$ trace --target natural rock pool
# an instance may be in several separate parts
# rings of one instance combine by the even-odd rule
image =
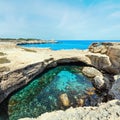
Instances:
[[[11,96],[9,100],[8,109],[9,119],[12,120],[16,120],[20,118],[29,117],[37,117],[41,114],[43,113],[61,109],[65,110],[67,108],[71,106],[75,107],[79,106],[83,106],[83,105],[87,106],[91,105],[89,97],[91,96],[92,98],[97,99],[98,96],[94,93],[94,88],[90,80],[91,79],[89,79],[81,73],[81,71],[82,67],[78,66],[59,66],[57,67],[52,69],[48,71],[41,76],[39,76],[36,78],[28,85],[21,90],[16,93],[12,96]]]

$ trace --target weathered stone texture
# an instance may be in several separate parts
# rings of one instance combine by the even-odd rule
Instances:
[[[40,116],[37,118],[29,118],[19,119],[22,120],[120,120],[120,101],[118,100],[115,100],[111,101],[107,102],[109,103],[104,103],[100,105],[98,106],[100,107],[82,107],[74,108],[70,108],[65,111],[59,110],[61,111],[54,111],[50,113],[45,113]]]

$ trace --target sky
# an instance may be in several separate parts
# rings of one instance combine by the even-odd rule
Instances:
[[[0,0],[0,37],[9,38],[34,38],[45,39],[66,40],[120,40],[120,0]]]

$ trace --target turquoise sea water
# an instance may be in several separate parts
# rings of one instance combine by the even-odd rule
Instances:
[[[58,40],[57,39],[58,43],[52,43],[54,44],[49,43],[45,44],[26,44],[21,46],[26,47],[33,47],[37,48],[35,47],[40,48],[50,48],[54,50],[69,49],[87,49],[91,43],[96,42],[101,42],[99,43],[104,42],[120,42],[120,40],[83,40],[85,41],[81,40]]]
[[[65,109],[67,108],[63,106],[60,100],[60,95],[65,93],[68,95],[71,105],[71,106],[75,107],[79,104],[77,104],[77,100],[84,96],[86,91],[86,89],[90,89],[93,88],[92,84],[88,78],[84,76],[81,72],[81,67],[79,66],[59,66],[55,68],[51,70],[50,70],[41,76],[40,76],[35,79],[27,86],[26,87],[19,91],[10,98],[8,107],[9,117],[10,120],[17,120],[18,118],[27,117],[36,117],[43,113],[48,112],[55,110],[61,109]],[[89,101],[86,101],[85,105],[89,105]]]

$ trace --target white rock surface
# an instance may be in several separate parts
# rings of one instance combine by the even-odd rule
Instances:
[[[98,70],[92,67],[85,67],[82,69],[82,73],[88,77],[91,77],[92,78],[96,76],[102,76],[102,73]]]
[[[59,110],[61,111],[56,111],[49,113],[45,113],[40,116],[37,118],[28,118],[18,119],[21,120],[120,120],[120,101],[118,100],[112,100],[114,101],[110,101],[107,103],[102,104],[98,107],[85,107],[71,108],[65,111]]]

